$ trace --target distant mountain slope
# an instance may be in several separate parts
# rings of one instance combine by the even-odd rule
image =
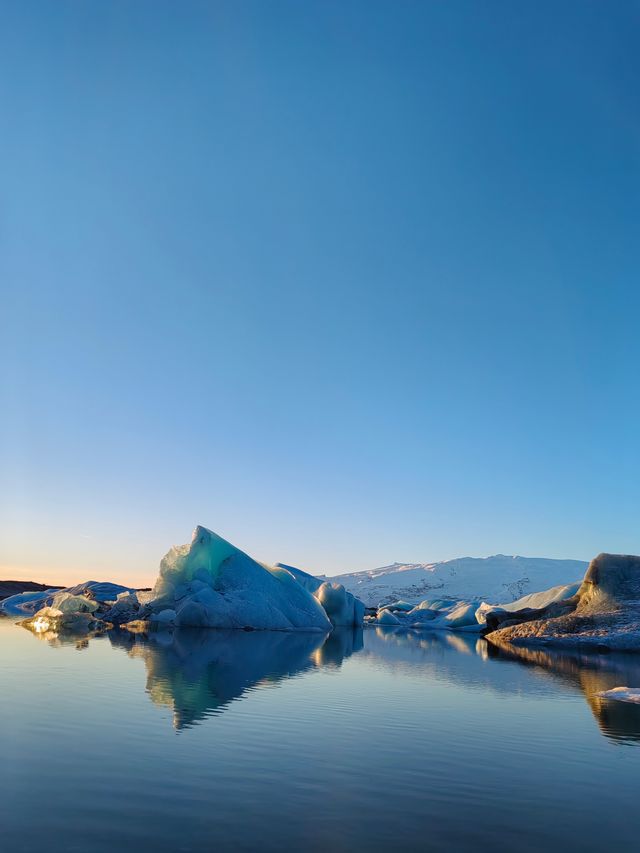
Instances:
[[[396,564],[375,569],[345,574],[327,579],[342,584],[368,606],[391,602],[400,599],[416,603],[426,598],[450,598],[483,599],[491,603],[504,603],[515,600],[527,594],[540,591],[561,584],[566,584],[581,580],[589,564],[585,561],[498,555],[484,558],[468,557],[433,563]]]
[[[23,592],[40,591],[44,591],[50,588],[60,588],[51,585],[47,585],[30,581],[0,580],[0,600],[4,599]]]

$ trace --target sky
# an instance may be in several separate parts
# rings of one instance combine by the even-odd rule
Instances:
[[[480,0],[252,2],[7,0],[0,30],[0,515],[0,576],[67,583],[94,578],[148,585],[170,545],[188,541],[196,523],[211,528],[253,556],[331,574],[400,562],[502,553],[587,559],[602,551],[640,553],[640,287],[639,3]]]

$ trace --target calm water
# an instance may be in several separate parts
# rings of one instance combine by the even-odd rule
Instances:
[[[79,644],[40,639],[8,621],[0,619],[0,849],[10,851],[119,851],[264,850],[345,851],[349,850],[600,851],[618,844],[637,850],[640,837],[640,707],[599,700],[596,692],[618,685],[640,686],[640,656],[573,657],[526,654],[516,660],[492,654],[485,642],[454,635],[369,630],[331,635],[326,641],[315,636],[234,632],[189,632],[154,642],[124,635],[98,638]]]

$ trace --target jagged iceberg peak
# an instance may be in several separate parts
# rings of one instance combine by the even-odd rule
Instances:
[[[248,555],[214,532],[198,524],[193,532],[191,543],[172,547],[160,562],[160,573],[154,588],[154,593],[160,594],[167,589],[168,584],[175,583],[178,577],[182,583],[188,583],[194,580],[201,580],[206,583],[213,582],[219,577],[223,562],[232,556],[240,556],[252,560]]]

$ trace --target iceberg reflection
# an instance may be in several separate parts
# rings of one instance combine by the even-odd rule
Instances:
[[[309,670],[326,666],[339,667],[344,659],[362,648],[362,629],[336,629],[327,636],[304,632],[253,632],[198,629],[181,629],[171,633],[132,634],[122,631],[109,632],[109,638],[113,646],[124,649],[132,657],[143,658],[147,673],[147,691],[151,700],[172,710],[174,727],[179,730],[193,726],[209,716],[219,713],[248,691],[276,684]]]
[[[507,645],[499,647],[484,640],[458,634],[377,627],[367,632],[365,655],[380,665],[399,671],[414,672],[422,671],[427,678],[455,685],[462,685],[469,690],[487,690],[514,695],[522,693],[537,693],[541,682],[527,676],[527,670],[583,694],[603,735],[613,741],[640,742],[640,706],[603,697],[598,694],[618,686],[640,687],[640,655],[636,653],[589,654],[566,651],[552,651]],[[513,666],[499,666],[508,662]]]
[[[565,651],[559,652],[540,649],[511,646],[497,646],[487,643],[487,651],[490,658],[516,661],[527,666],[541,670],[582,692],[603,734],[608,738],[620,741],[640,741],[640,706],[605,698],[598,694],[621,685],[635,686],[640,685],[640,656],[636,653],[612,653],[600,654]]]

